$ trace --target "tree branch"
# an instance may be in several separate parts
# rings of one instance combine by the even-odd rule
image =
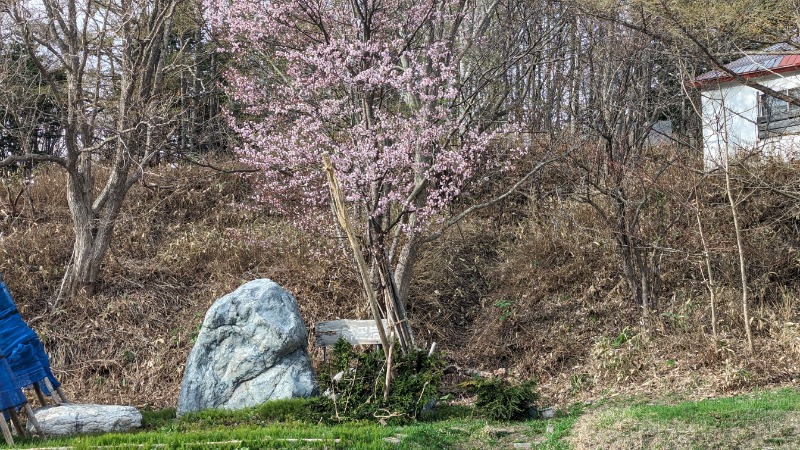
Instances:
[[[45,162],[52,162],[66,168],[66,159],[52,155],[29,154],[27,155],[11,155],[0,161],[0,167],[5,167],[15,163],[28,161]]]
[[[484,209],[500,202],[507,198],[528,182],[529,182],[534,175],[547,165],[563,157],[565,155],[560,155],[548,158],[539,162],[526,174],[521,178],[504,193],[494,198],[482,203],[471,206],[445,222],[439,230],[421,239],[422,243],[426,243],[436,239],[442,235],[445,231],[459,222],[472,213],[479,210]]]

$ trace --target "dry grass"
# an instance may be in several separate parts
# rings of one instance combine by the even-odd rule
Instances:
[[[724,288],[720,295],[718,340],[711,339],[708,301],[698,263],[699,245],[692,216],[681,217],[663,244],[681,250],[663,256],[660,312],[644,322],[622,279],[615,244],[590,207],[541,188],[472,217],[424,249],[412,286],[410,310],[419,341],[437,341],[448,359],[463,366],[485,369],[507,368],[520,377],[536,376],[548,401],[559,404],[624,393],[677,391],[699,396],[795,381],[800,373],[800,265],[796,256],[797,206],[778,195],[749,187],[746,172],[741,180],[749,272],[753,281],[753,309],[756,355],[746,354],[741,325],[736,262],[727,207],[713,182],[705,186],[701,199],[716,273]],[[10,176],[0,181],[0,268],[24,316],[43,338],[69,394],[82,401],[117,402],[161,407],[175,404],[184,363],[206,309],[217,298],[249,280],[269,276],[296,295],[307,323],[336,318],[360,318],[368,316],[356,276],[333,238],[296,229],[290,222],[241,207],[249,194],[247,184],[234,175],[217,174],[190,167],[154,169],[134,188],[125,206],[97,296],[52,306],[71,248],[72,230],[64,198],[64,175],[42,167],[16,209],[3,193],[8,186],[13,201],[23,182]],[[645,221],[657,221],[657,213],[645,216]],[[675,180],[675,191],[686,188]]]
[[[361,297],[347,262],[334,252],[317,253],[317,243],[325,238],[303,235],[286,221],[265,217],[240,206],[248,194],[246,186],[234,175],[212,174],[193,168],[161,168],[148,174],[145,185],[136,186],[125,205],[113,245],[102,271],[102,284],[96,297],[75,299],[52,307],[71,249],[72,230],[64,198],[64,177],[56,170],[40,169],[30,190],[31,205],[0,224],[0,269],[26,320],[37,331],[49,350],[56,373],[64,382],[69,395],[82,401],[115,402],[161,407],[175,404],[183,369],[183,365],[206,310],[214,300],[247,281],[259,277],[270,277],[294,293],[308,322],[352,315]],[[20,187],[21,180],[5,179],[4,183]]]

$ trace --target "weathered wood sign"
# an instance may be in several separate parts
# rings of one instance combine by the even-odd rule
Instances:
[[[377,326],[374,320],[334,320],[336,321],[318,322],[315,325],[316,347],[326,347],[334,344],[340,337],[353,345],[374,345],[381,344],[380,337]],[[388,331],[388,320],[382,319],[384,329]]]

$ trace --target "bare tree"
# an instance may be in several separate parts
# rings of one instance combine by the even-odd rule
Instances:
[[[129,190],[143,174],[144,166],[160,152],[172,123],[167,101],[163,98],[163,78],[168,69],[164,55],[165,36],[179,0],[131,0],[103,2],[92,0],[45,0],[38,2],[19,0],[4,0],[1,12],[10,27],[12,37],[21,43],[40,76],[48,86],[63,130],[63,151],[49,155],[29,153],[6,156],[0,163],[5,166],[27,160],[52,162],[63,167],[67,174],[67,198],[74,226],[75,238],[71,262],[65,275],[63,286],[69,295],[94,293],[102,261],[109,247],[124,198]]]
[[[54,154],[57,150],[57,143],[60,138],[62,131],[58,118],[58,111],[53,103],[51,93],[21,44],[8,35],[8,30],[0,24],[0,84],[3,88],[0,92],[0,160],[12,155],[39,154]],[[26,169],[30,169],[32,164],[26,164]]]
[[[683,157],[679,145],[652,145],[653,126],[661,120],[669,117],[670,110],[674,108],[672,88],[668,85],[669,73],[662,46],[647,36],[614,23],[585,17],[583,21],[587,31],[583,46],[582,70],[576,72],[581,88],[578,117],[581,131],[595,137],[596,143],[585,151],[573,153],[572,161],[581,176],[575,176],[577,199],[591,205],[616,243],[623,273],[631,294],[645,317],[658,308],[664,241],[668,232],[682,216],[685,208],[674,208],[662,199],[671,196],[670,187],[662,181]]]
[[[674,48],[682,59],[695,61],[701,70],[714,69],[736,83],[753,88],[766,95],[800,107],[800,99],[765,85],[757,78],[747,77],[727,67],[726,63],[744,56],[759,54],[769,44],[783,43],[795,52],[800,52],[797,37],[800,32],[800,11],[795,0],[777,0],[769,2],[710,2],[699,0],[691,0],[678,2],[667,0],[622,0],[614,3],[596,0],[576,0],[593,16],[617,23],[646,35],[668,47]]]

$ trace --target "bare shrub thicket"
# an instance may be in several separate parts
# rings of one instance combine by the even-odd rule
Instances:
[[[699,391],[742,387],[795,380],[798,366],[795,339],[800,311],[797,250],[798,202],[793,198],[798,167],[795,163],[744,161],[731,165],[734,195],[738,199],[747,275],[751,282],[751,313],[757,358],[750,356],[741,315],[738,253],[723,174],[715,171],[703,176],[694,164],[675,164],[661,175],[661,182],[653,184],[647,165],[640,166],[641,187],[652,200],[643,205],[637,222],[641,245],[658,251],[660,269],[654,304],[660,305],[649,318],[641,317],[630,298],[636,294],[627,287],[614,235],[597,215],[600,209],[575,201],[574,192],[562,189],[575,174],[567,167],[554,167],[550,188],[540,185],[541,196],[517,226],[517,233],[503,242],[491,280],[497,280],[476,323],[472,342],[483,361],[507,362],[523,372],[546,378],[561,395],[574,391],[597,392],[610,386],[628,388],[641,384],[670,389],[681,386]],[[688,210],[695,191],[718,290],[717,321],[719,335],[713,338],[705,265],[695,215]],[[670,229],[664,229],[665,218],[669,218]]]

